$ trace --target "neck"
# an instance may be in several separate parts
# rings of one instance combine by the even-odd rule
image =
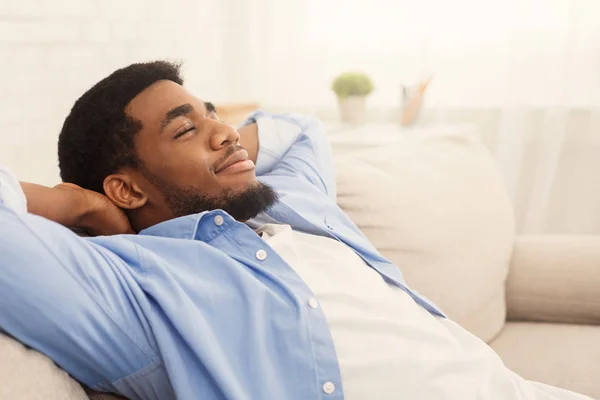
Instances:
[[[170,211],[158,209],[147,205],[136,210],[132,210],[127,213],[130,223],[135,232],[138,233],[142,230],[171,219],[176,218]]]

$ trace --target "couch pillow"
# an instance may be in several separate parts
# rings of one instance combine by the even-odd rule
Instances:
[[[81,386],[65,372],[58,367],[47,357],[36,351],[27,348],[20,343],[0,333],[0,399],[37,400],[59,399],[64,400],[87,400],[88,398]]]
[[[359,150],[354,136],[349,151],[340,132],[334,142],[334,153],[339,204],[386,258],[395,263],[401,270],[409,285],[432,300],[454,320],[485,341],[491,340],[503,327],[506,311],[504,295],[504,286],[515,235],[513,213],[500,175],[490,155],[474,131],[463,128],[456,130],[431,131],[421,130],[409,131],[383,143],[377,143],[377,132],[372,132],[371,138],[365,138],[365,145]]]

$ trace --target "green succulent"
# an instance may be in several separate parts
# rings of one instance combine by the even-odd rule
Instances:
[[[374,87],[373,83],[366,74],[357,72],[345,72],[337,77],[333,82],[331,88],[336,94],[338,98],[343,99],[350,96],[365,96],[369,94],[373,91]]]

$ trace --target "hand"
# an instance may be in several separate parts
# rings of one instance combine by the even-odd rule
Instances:
[[[111,202],[106,196],[96,192],[84,189],[74,184],[68,183],[62,183],[54,187],[54,189],[61,190],[77,203],[80,211],[73,215],[77,215],[71,223],[71,228],[83,229],[92,236],[122,234],[135,234],[125,213]]]

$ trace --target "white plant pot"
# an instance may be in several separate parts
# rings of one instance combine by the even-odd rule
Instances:
[[[357,123],[361,123],[365,122],[366,116],[366,96],[351,96],[339,100],[340,109],[342,121],[346,122]]]

